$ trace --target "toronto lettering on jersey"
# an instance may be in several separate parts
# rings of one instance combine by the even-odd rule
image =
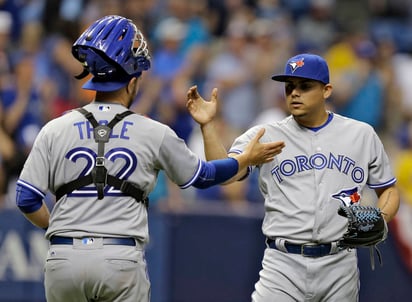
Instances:
[[[81,140],[88,139],[92,139],[93,137],[93,127],[89,121],[80,121],[82,122],[77,122],[72,125],[78,129],[79,137]],[[134,125],[134,123],[132,122],[127,121],[123,121],[119,124],[121,125],[119,133],[115,133],[115,129],[113,129],[111,133],[110,138],[117,138],[129,140],[131,138],[130,137],[126,135],[128,130],[128,127]],[[102,125],[107,125],[109,121],[103,120],[98,122]]]
[[[284,177],[288,177],[298,173],[314,169],[318,170],[327,169],[335,169],[342,173],[350,176],[355,183],[359,183],[363,182],[365,175],[364,171],[361,167],[354,165],[356,164],[354,160],[344,155],[335,155],[331,153],[328,155],[321,153],[316,153],[310,156],[304,155],[299,155],[292,159],[286,159],[280,162],[280,164],[274,167],[271,171],[280,184],[284,179]]]

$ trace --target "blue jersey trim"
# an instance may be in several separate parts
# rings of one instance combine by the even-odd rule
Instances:
[[[42,195],[38,194],[38,192],[31,189],[27,186],[24,186],[20,183],[18,183],[16,187],[16,204],[23,213],[32,213],[36,211],[42,207],[44,195]]]
[[[306,128],[315,132],[316,132],[325,127],[331,122],[333,118],[333,114],[332,112],[328,112],[328,118],[326,122],[322,125],[318,127],[304,127]]]
[[[201,172],[196,180],[193,184],[194,187],[201,189],[209,188],[209,187],[223,183],[233,177],[238,172],[239,164],[237,160],[229,157],[229,158],[217,160],[213,160],[208,162],[204,162]]]
[[[247,169],[247,171],[244,176],[243,176],[239,179],[237,180],[240,181],[241,181],[245,179],[250,175],[252,171],[252,167],[250,166],[248,166]]]
[[[392,179],[384,183],[380,184],[367,184],[369,188],[374,189],[382,188],[390,186],[396,183],[397,179],[396,178],[392,178]]]
[[[236,149],[230,149],[228,153],[230,153],[241,154],[242,152],[242,150]]]
[[[45,198],[46,194],[44,193],[39,189],[29,183],[24,181],[20,179],[18,181],[17,179],[17,184],[27,188],[32,191],[36,193],[42,197],[43,198]]]
[[[200,174],[204,164],[204,162],[199,159],[198,166],[198,167],[194,175],[188,182],[184,184],[179,186],[181,189],[185,189],[189,187],[196,181]]]

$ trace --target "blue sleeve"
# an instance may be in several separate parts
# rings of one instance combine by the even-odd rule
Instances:
[[[225,158],[227,159],[216,160],[205,162],[203,163],[199,176],[196,180],[192,185],[197,188],[204,189],[224,182],[228,180],[237,174],[239,166],[238,161],[233,158]]]
[[[16,187],[16,203],[20,210],[24,213],[32,213],[40,209],[43,203],[43,196],[38,194],[38,193],[18,183]]]

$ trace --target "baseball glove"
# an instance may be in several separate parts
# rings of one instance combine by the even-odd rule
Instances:
[[[377,208],[370,206],[358,206],[353,205],[351,206],[341,206],[338,211],[338,214],[348,219],[348,226],[347,230],[341,239],[339,240],[338,245],[341,249],[349,248],[369,247],[371,264],[372,271],[375,267],[374,249],[376,251],[380,265],[383,265],[381,253],[376,245],[385,240],[386,240],[388,231],[387,225],[379,208]]]
[[[354,206],[341,206],[338,211],[338,214],[348,219],[348,229],[339,242],[338,245],[344,248],[352,248],[374,246],[387,238],[387,226],[379,208],[368,206],[352,205]]]

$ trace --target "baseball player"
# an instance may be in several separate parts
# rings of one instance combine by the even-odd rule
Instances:
[[[45,289],[47,301],[52,302],[76,301],[144,302],[150,300],[150,284],[146,271],[144,247],[148,240],[147,196],[155,186],[158,172],[163,169],[171,180],[183,189],[192,186],[204,188],[226,181],[249,165],[271,161],[284,145],[279,143],[262,144],[258,142],[264,131],[259,133],[243,154],[234,158],[208,162],[200,160],[169,127],[128,110],[137,93],[142,73],[150,68],[150,59],[146,41],[142,34],[130,20],[120,16],[106,16],[93,23],[73,44],[72,53],[84,66],[84,71],[78,78],[91,74],[91,78],[84,84],[83,88],[97,91],[94,101],[81,108],[69,112],[47,123],[40,132],[28,157],[17,183],[17,206],[35,226],[47,229],[45,236],[51,242],[45,265]],[[50,215],[43,199],[48,190],[56,195],[56,203]]]
[[[237,138],[229,151],[229,157],[244,152],[246,145],[262,128],[266,130],[261,142],[283,141],[285,146],[281,153],[271,162],[255,166],[259,171],[259,185],[265,200],[265,214],[262,229],[267,239],[260,275],[251,299],[256,302],[291,301],[358,301],[359,278],[356,250],[341,249],[338,243],[346,231],[347,219],[337,214],[339,207],[360,203],[363,189],[367,186],[375,190],[378,197],[376,205],[381,210],[386,221],[390,221],[398,211],[399,197],[387,155],[380,140],[372,127],[367,124],[327,111],[325,101],[332,95],[332,86],[329,82],[329,73],[327,64],[323,58],[312,54],[301,54],[288,59],[283,74],[273,76],[272,80],[284,82],[286,103],[291,115],[281,121],[253,127]],[[214,125],[217,102],[217,88],[212,91],[211,100],[207,102],[200,96],[195,86],[189,89],[187,106],[193,117],[201,126],[207,159],[227,158],[226,151],[220,143]],[[232,181],[245,178],[250,172],[250,168],[239,171]]]

